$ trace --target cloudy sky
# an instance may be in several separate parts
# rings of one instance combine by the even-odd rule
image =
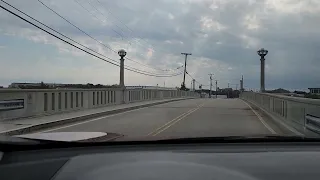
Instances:
[[[187,72],[199,82],[205,85],[209,84],[209,73],[213,73],[220,87],[226,87],[229,82],[231,87],[235,87],[243,74],[246,88],[259,88],[260,68],[259,57],[256,52],[261,47],[268,49],[269,53],[266,58],[266,88],[271,89],[280,87],[290,89],[305,89],[309,87],[320,87],[320,61],[317,53],[320,49],[320,0],[314,0],[138,0],[40,0],[83,31],[77,29],[45,7],[37,0],[7,0],[10,4],[38,20],[87,47],[99,53],[98,56],[112,58],[117,64],[119,57],[114,51],[124,48],[128,53],[125,62],[128,68],[132,68],[152,74],[163,75],[173,75],[181,72],[184,59],[180,52],[193,53],[188,58]],[[113,84],[119,84],[119,67],[115,66],[76,49],[30,25],[0,8],[0,85],[6,86],[12,82],[37,82]],[[171,77],[153,77],[125,71],[125,85],[153,85],[180,86],[183,75]],[[0,5],[16,12],[10,7],[0,0]],[[187,75],[186,84],[189,88],[191,79]]]

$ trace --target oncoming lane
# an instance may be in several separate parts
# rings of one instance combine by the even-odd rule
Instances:
[[[202,99],[188,99],[190,100],[177,101],[163,104],[140,109],[109,116],[102,118],[97,118],[97,120],[86,122],[82,122],[74,125],[70,125],[51,130],[48,131],[53,132],[108,132],[117,133],[129,136],[146,136],[152,131],[167,123],[177,117],[197,107],[202,103]]]
[[[188,100],[178,101],[144,108],[132,111],[104,117],[89,121],[49,130],[51,132],[109,132],[122,134],[131,137],[159,136],[172,137],[190,137],[213,136],[228,136],[232,135],[241,136],[246,136],[258,134],[266,134],[270,135],[272,133],[252,110],[249,106],[239,99],[190,99]]]

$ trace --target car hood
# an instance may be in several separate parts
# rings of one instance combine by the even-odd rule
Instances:
[[[43,133],[33,133],[31,134],[17,135],[13,137],[22,138],[28,140],[35,140],[57,142],[103,142],[114,141],[121,142],[136,141],[144,142],[142,141],[153,142],[157,141],[160,142],[170,142],[174,143],[195,142],[234,142],[239,141],[252,142],[271,141],[269,142],[276,141],[304,141],[308,140],[308,138],[302,136],[289,136],[267,135],[265,134],[249,136],[229,136],[207,137],[181,137],[173,136],[175,137],[167,136],[150,136],[136,137],[126,136],[121,134],[105,132],[47,132]],[[320,140],[319,138],[309,138],[310,140],[319,142]]]
[[[20,135],[16,135],[13,137],[36,140],[52,141],[69,142],[73,142],[92,141],[108,141],[113,140],[113,139],[122,137],[124,135],[114,133],[100,132],[46,132],[44,133],[35,133]]]

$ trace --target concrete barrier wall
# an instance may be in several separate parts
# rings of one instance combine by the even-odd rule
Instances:
[[[303,98],[278,95],[266,93],[243,92],[240,94],[240,98],[248,101],[254,104],[275,116],[276,118],[299,131],[300,133],[305,134],[310,134],[314,135],[314,133],[320,133],[320,100]],[[307,118],[309,116],[314,118],[311,124],[310,123]]]
[[[147,89],[132,89],[122,90],[118,88],[109,88],[107,89],[60,89],[40,90],[2,89],[0,91],[0,120],[11,119],[25,117],[30,117],[42,115],[47,115],[66,112],[95,108],[119,104],[123,103],[123,92],[124,94],[124,103],[129,103],[143,101],[166,99],[184,97],[199,97],[198,93],[175,90]]]

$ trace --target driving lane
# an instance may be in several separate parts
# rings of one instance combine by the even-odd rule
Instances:
[[[249,106],[239,99],[190,99],[188,100],[178,101],[154,106],[99,118],[55,129],[49,130],[51,132],[109,132],[118,133],[132,137],[153,136],[180,137],[215,136],[243,135],[245,136],[259,134],[273,134],[252,110]]]
[[[195,112],[180,120],[170,127],[163,131],[152,135],[161,136],[168,136],[191,137],[197,137],[201,136],[205,137],[218,136],[238,136],[261,135],[270,135],[276,132],[262,119],[258,119],[262,117],[258,114],[256,115],[250,107],[240,99],[209,99],[205,100],[205,104]]]

